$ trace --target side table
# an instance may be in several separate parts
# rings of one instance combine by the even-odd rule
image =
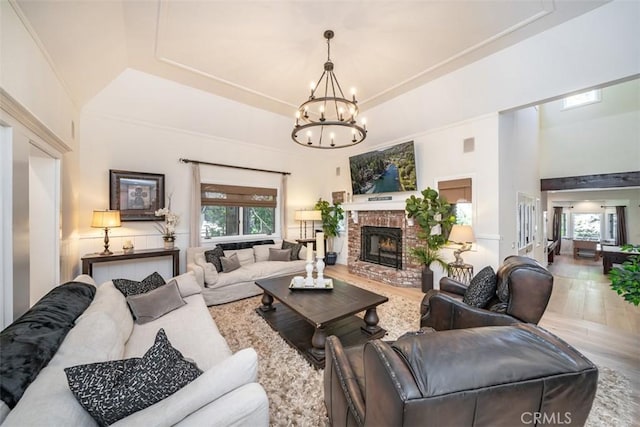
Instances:
[[[460,282],[465,284],[469,284],[473,276],[474,272],[473,265],[469,264],[464,264],[448,263],[448,277],[452,278]]]

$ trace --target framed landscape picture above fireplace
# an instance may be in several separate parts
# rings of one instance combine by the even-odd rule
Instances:
[[[121,221],[156,221],[163,220],[163,217],[159,217],[155,216],[155,211],[164,207],[165,202],[164,197],[164,175],[140,172],[134,172],[118,170],[110,170],[110,209],[115,210],[120,210]]]
[[[353,195],[416,191],[417,187],[415,154],[413,140],[382,149],[353,156],[349,158],[351,181]]]

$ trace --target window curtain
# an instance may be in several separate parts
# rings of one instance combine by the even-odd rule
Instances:
[[[287,223],[287,186],[286,188],[287,180],[287,175],[283,174],[282,173],[281,194],[281,206],[282,206],[280,219],[281,217],[280,225],[281,235],[284,240],[288,236],[288,230],[286,227]]]
[[[192,162],[194,163],[190,163],[192,174],[191,197],[190,222],[190,247],[200,247],[200,228],[201,206],[200,175],[199,163]]]
[[[552,236],[553,240],[557,242],[556,248],[555,250],[555,254],[560,254],[562,238],[561,240],[561,229],[562,215],[563,207],[554,207],[553,225],[552,232]]]
[[[617,223],[616,238],[616,246],[621,246],[627,244],[626,214],[626,206],[616,206]]]

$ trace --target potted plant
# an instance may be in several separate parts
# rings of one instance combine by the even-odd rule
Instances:
[[[321,198],[315,204],[314,209],[321,211],[322,228],[326,238],[327,238],[327,250],[325,254],[325,265],[335,265],[337,258],[337,254],[334,250],[334,240],[339,234],[339,229],[340,223],[344,218],[344,211],[338,202],[334,202],[333,205]]]
[[[639,253],[636,255],[632,255],[618,267],[613,268],[609,273],[609,277],[611,281],[611,288],[624,298],[624,300],[638,306],[640,303],[640,245],[636,246],[632,245],[623,245],[621,251]]]
[[[426,292],[433,287],[433,272],[431,268],[431,263],[438,262],[445,270],[447,266],[439,251],[441,247],[445,245],[447,241],[446,237],[456,219],[452,214],[452,207],[445,199],[441,198],[436,190],[428,188],[421,192],[423,197],[412,196],[406,200],[406,210],[408,218],[413,218],[421,230],[416,235],[424,244],[410,249],[410,254],[423,265],[422,274],[422,291]]]

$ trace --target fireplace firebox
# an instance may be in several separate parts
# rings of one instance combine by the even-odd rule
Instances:
[[[361,253],[360,260],[391,267],[398,269],[402,269],[402,228],[386,227],[364,226],[361,229]]]

